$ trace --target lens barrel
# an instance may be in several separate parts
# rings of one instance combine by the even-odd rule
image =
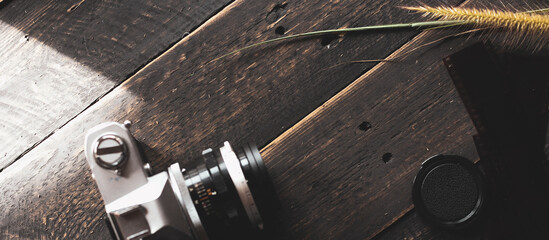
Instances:
[[[276,220],[276,214],[280,206],[276,193],[266,168],[256,145],[252,144],[246,144],[242,147],[238,148],[231,152],[235,158],[228,157],[221,152],[221,148],[203,150],[202,157],[203,163],[199,164],[196,168],[188,170],[183,173],[187,188],[209,239],[231,239],[236,238],[251,239],[264,238],[272,229]],[[237,164],[233,161],[237,161],[244,178],[242,182],[234,177],[234,168],[230,171],[228,164]],[[246,190],[245,194],[242,189]]]

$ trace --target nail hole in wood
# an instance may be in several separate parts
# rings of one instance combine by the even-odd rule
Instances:
[[[366,131],[372,128],[372,125],[368,122],[362,122],[358,127],[358,129],[362,131]]]
[[[336,39],[339,37],[336,35],[328,35],[324,37],[323,37],[320,42],[322,46],[327,46]]]
[[[285,28],[283,26],[279,26],[275,29],[275,33],[279,35],[283,35],[285,32]]]
[[[384,163],[385,163],[389,162],[392,158],[393,157],[392,153],[386,153],[382,155],[382,159]]]

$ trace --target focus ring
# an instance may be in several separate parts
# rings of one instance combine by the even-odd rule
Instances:
[[[219,148],[230,176],[234,184],[238,194],[246,212],[251,224],[259,229],[263,229],[263,221],[259,213],[259,211],[248,186],[247,181],[242,171],[240,164],[236,155],[228,142],[225,142],[223,147]]]

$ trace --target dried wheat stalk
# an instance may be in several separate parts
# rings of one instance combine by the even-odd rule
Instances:
[[[517,38],[510,38],[512,43],[517,40],[520,42],[529,36],[530,41],[535,43],[534,48],[544,47],[549,36],[549,15],[543,14],[549,12],[549,8],[545,8],[524,12],[516,12],[492,9],[472,8],[450,7],[441,6],[439,7],[419,6],[421,7],[402,7],[405,9],[424,13],[427,15],[438,19],[434,21],[407,23],[392,24],[368,26],[352,28],[333,29],[309,32],[281,37],[260,42],[243,47],[216,58],[207,63],[210,63],[245,50],[251,48],[266,44],[291,39],[329,34],[371,30],[376,29],[417,28],[424,28],[433,29],[467,25],[473,25],[478,28],[464,32],[465,33],[485,29],[505,29],[525,34],[512,34],[520,36]],[[520,40],[521,36],[524,39]]]
[[[422,6],[420,7],[403,7],[406,9],[424,13],[429,16],[435,17],[439,17],[445,20],[460,20],[480,27],[503,28],[523,33],[544,36],[549,33],[549,15],[542,14],[538,14],[534,12],[514,12],[502,10],[472,8],[450,7],[443,6],[437,7]]]

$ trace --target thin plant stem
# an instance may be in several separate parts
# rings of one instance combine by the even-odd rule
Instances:
[[[549,8],[545,8],[541,9],[539,9],[528,11],[523,12],[525,13],[540,13],[549,12]]]
[[[440,20],[436,21],[417,22],[409,23],[388,24],[382,25],[375,25],[351,28],[333,29],[309,32],[286,36],[268,40],[249,45],[235,50],[209,61],[208,63],[214,62],[221,59],[238,53],[245,50],[267,44],[280,41],[299,38],[316,36],[329,34],[342,33],[363,31],[372,30],[399,29],[397,28],[428,28],[425,30],[431,30],[452,27],[472,23],[472,21],[466,20]],[[534,10],[519,12],[519,14],[532,14],[549,12],[549,8],[543,8]],[[407,9],[417,10],[422,8],[403,7]]]
[[[426,46],[431,45],[449,38],[455,37],[466,34],[483,30],[484,30],[489,28],[476,28],[478,29],[474,29],[454,34],[437,39],[436,40],[425,43],[413,48],[413,49],[407,51],[399,54],[400,55],[396,58],[377,59],[357,60],[356,60],[338,64],[322,70],[326,70],[334,68],[343,65],[357,63],[361,63],[382,62],[394,62],[398,60],[397,58],[402,58],[412,53],[418,49]]]
[[[465,22],[461,22],[457,23],[451,24],[446,25],[438,26],[425,29],[425,30],[429,31],[430,30],[434,30],[439,29],[452,27],[462,25],[467,23]]]
[[[457,20],[450,20],[446,21],[428,21],[424,22],[402,23],[394,24],[376,25],[360,27],[350,28],[335,29],[316,31],[309,32],[286,36],[268,40],[249,45],[235,50],[214,59],[209,62],[214,62],[221,59],[235,54],[248,49],[267,44],[280,41],[299,38],[339,33],[355,32],[371,30],[383,30],[387,29],[410,28],[421,28],[428,27],[443,26],[457,24],[465,24],[465,21]]]

